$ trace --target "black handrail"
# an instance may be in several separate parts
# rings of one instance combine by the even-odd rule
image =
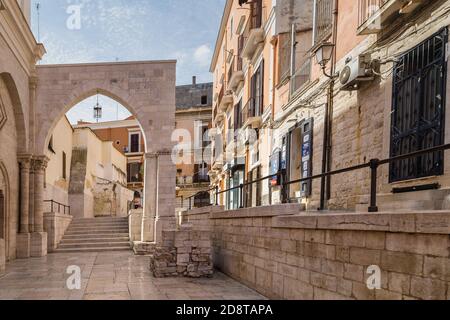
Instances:
[[[61,213],[61,206],[64,210],[64,213],[66,216],[68,210],[68,214],[69,215],[71,215],[71,207],[55,201],[53,200],[44,200],[44,203],[50,203],[51,205],[51,211],[52,213],[55,212],[54,209],[56,204],[58,207],[58,213]],[[65,209],[69,209],[67,210]]]
[[[216,187],[208,189],[209,190],[200,191],[193,195],[185,199],[189,200],[189,210],[192,210],[192,200],[193,198],[195,202],[195,197],[201,194],[205,193],[209,193],[214,190],[215,192],[215,205],[218,206],[219,187],[217,185]]]
[[[288,186],[293,184],[305,182],[332,176],[353,171],[370,168],[371,172],[371,178],[370,205],[367,212],[378,212],[377,201],[377,171],[379,166],[423,155],[436,152],[450,150],[450,144],[446,144],[418,151],[403,155],[391,157],[383,160],[373,159],[366,163],[332,171],[303,178],[290,181],[282,181],[281,186],[283,189]],[[240,185],[222,191],[218,191],[218,187],[216,187],[216,205],[218,205],[218,195],[239,189],[240,190],[241,208],[243,207],[243,195],[244,187],[276,177],[282,177],[281,172],[258,179],[240,184]],[[208,192],[215,189],[211,189],[203,192]],[[321,208],[318,210],[322,210],[325,208]]]

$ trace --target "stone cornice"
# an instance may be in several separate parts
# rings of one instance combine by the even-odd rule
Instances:
[[[45,49],[42,44],[38,44],[18,3],[14,0],[3,0],[3,2],[5,9],[0,12],[0,33],[11,50],[27,74],[30,74],[34,68],[36,62],[40,60],[45,53]]]

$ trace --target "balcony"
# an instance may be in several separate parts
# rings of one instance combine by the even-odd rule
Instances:
[[[252,59],[253,56],[260,43],[264,41],[264,30],[262,22],[263,13],[263,9],[262,0],[255,0],[251,2],[251,14],[244,32],[244,45],[242,50],[241,57],[248,59]]]
[[[241,116],[243,125],[242,128],[250,127],[254,129],[259,129],[262,123],[262,102],[261,104],[262,97],[257,98],[250,98],[246,105],[244,107],[241,112]]]
[[[314,41],[314,46],[324,41],[330,36],[331,36],[332,30],[333,8],[333,4],[334,0],[316,0],[315,2],[316,8],[315,6],[315,10]]]
[[[311,68],[311,60],[309,57],[297,70],[291,79],[291,94],[294,95],[298,92],[308,84],[310,80]]]
[[[400,14],[407,14],[412,12],[424,2],[424,0],[413,0],[404,2],[399,0],[358,0],[358,34],[360,35],[375,34],[380,32],[387,24],[387,22]]]
[[[232,93],[228,92],[227,92],[219,102],[219,113],[222,112],[226,112],[229,106],[233,104],[234,99]]]
[[[229,68],[228,75],[228,90],[235,92],[238,87],[240,83],[244,81],[244,76],[242,58],[239,56],[234,58]]]

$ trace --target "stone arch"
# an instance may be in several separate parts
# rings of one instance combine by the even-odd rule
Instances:
[[[162,229],[171,228],[175,226],[175,181],[176,177],[175,166],[171,160],[171,154],[172,146],[171,137],[175,124],[175,85],[176,61],[143,61],[141,62],[128,62],[106,63],[59,65],[42,65],[37,67],[38,83],[37,81],[35,116],[36,122],[34,154],[38,156],[43,155],[50,139],[50,135],[59,119],[71,108],[81,101],[98,92],[111,98],[122,104],[135,116],[141,127],[145,140],[145,150],[144,207],[141,240],[145,242],[160,241],[162,234]]]
[[[139,116],[135,111],[136,110],[132,107],[132,103],[130,103],[120,96],[126,94],[123,92],[117,92],[113,93],[106,89],[99,87],[90,89],[83,87],[82,88],[78,88],[73,92],[69,96],[67,100],[63,102],[64,109],[59,110],[58,114],[54,118],[47,131],[48,131],[46,136],[44,140],[44,150],[37,150],[40,152],[45,152],[45,148],[47,147],[51,137],[52,132],[60,119],[71,109],[81,102],[91,97],[96,95],[97,93],[110,98],[119,103],[127,109],[137,120],[141,129],[144,134],[145,152],[147,152],[147,135],[144,131],[140,121]],[[83,92],[84,88],[88,91]]]
[[[19,93],[15,82],[11,74],[6,72],[2,72],[4,73],[0,73],[0,77],[5,84],[10,100],[12,104],[14,114],[18,146],[17,153],[26,153],[28,149],[29,142],[26,121],[24,116],[23,107]]]

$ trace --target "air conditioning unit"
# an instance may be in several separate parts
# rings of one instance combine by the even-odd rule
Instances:
[[[348,58],[345,66],[340,73],[339,78],[342,85],[341,90],[351,91],[358,90],[361,82],[374,81],[373,62],[369,55],[360,55],[355,58]]]
[[[128,147],[124,147],[123,150],[124,153],[129,153],[129,148]]]

